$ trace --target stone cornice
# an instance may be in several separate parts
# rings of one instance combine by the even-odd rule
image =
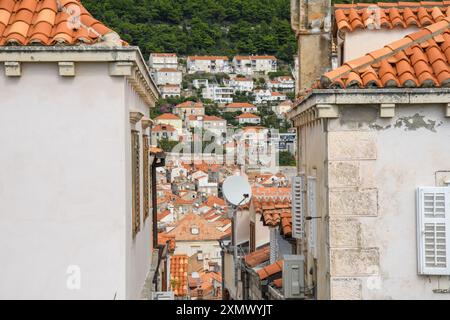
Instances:
[[[144,116],[144,114],[140,112],[136,111],[130,111],[130,122],[133,126],[134,125],[141,120]]]
[[[385,89],[381,88],[379,89],[318,89],[314,90],[307,96],[292,110],[288,113],[288,117],[295,125],[303,125],[315,120],[325,118],[335,118],[339,117],[339,106],[352,105],[356,107],[359,105],[373,105],[380,107],[380,117],[385,117],[387,118],[395,116],[395,109],[397,105],[407,106],[408,105],[421,105],[428,104],[443,105],[445,116],[450,117],[449,105],[450,97],[450,88],[405,88]]]
[[[78,62],[106,62],[115,65],[114,67],[110,67],[110,74],[113,76],[122,76],[127,77],[133,87],[149,106],[153,106],[155,102],[159,97],[159,91],[150,75],[150,72],[138,47],[100,47],[78,46],[63,46],[59,47],[55,46],[5,46],[0,48],[0,63],[14,63],[19,64],[25,62],[29,63],[50,62],[59,63],[60,69],[63,62],[66,66],[70,63],[76,64]],[[121,69],[121,73],[114,73],[116,65]],[[63,75],[71,75],[70,71],[66,71]],[[15,75],[12,71],[10,75]],[[15,76],[21,76],[16,73]]]

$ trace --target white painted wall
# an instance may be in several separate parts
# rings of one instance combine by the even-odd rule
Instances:
[[[209,257],[209,260],[216,262],[221,266],[221,248],[218,240],[213,240],[211,241],[176,241],[176,245],[175,254],[185,254],[189,256],[189,257],[197,253],[198,249],[202,251],[204,256]]]
[[[150,237],[151,219],[147,220],[135,243],[130,240],[131,222],[131,188],[130,141],[128,107],[142,109],[142,102],[135,96],[130,94],[122,77],[110,77],[107,63],[76,63],[76,78],[59,77],[57,63],[22,63],[22,76],[17,78],[5,77],[3,64],[0,64],[0,95],[2,99],[0,107],[0,163],[4,169],[0,175],[0,292],[0,299],[112,299],[137,298],[150,263]],[[66,284],[68,279],[67,268],[73,265],[79,266],[81,273],[81,290],[68,290]]]
[[[386,45],[390,43],[401,39],[407,35],[419,30],[418,28],[412,27],[407,29],[399,28],[388,30],[384,29],[374,30],[358,30],[345,33],[345,37],[343,55],[344,53],[343,60],[345,62],[364,56],[366,53],[383,48]]]

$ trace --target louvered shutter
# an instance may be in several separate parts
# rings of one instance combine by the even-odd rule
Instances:
[[[302,239],[304,235],[304,224],[305,202],[305,176],[303,175],[293,177],[292,188],[292,237],[298,239]]]
[[[307,193],[308,205],[307,203],[308,211],[308,216],[312,218],[312,219],[308,221],[309,225],[308,244],[308,248],[312,255],[316,258],[317,256],[316,248],[317,244],[317,221],[316,216],[317,218],[316,205],[316,178],[312,177],[308,177],[307,189],[308,189]]]
[[[450,275],[450,209],[450,188],[446,187],[428,187],[428,188],[418,188],[418,221],[417,225],[418,229],[418,262],[419,274],[428,275]]]

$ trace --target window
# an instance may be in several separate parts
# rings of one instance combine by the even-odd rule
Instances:
[[[133,129],[131,134],[132,138],[132,174],[132,232],[134,238],[140,230],[140,152],[139,131]]]
[[[192,226],[191,229],[191,234],[196,235],[200,234],[199,233],[199,228],[196,226]]]
[[[299,175],[301,176],[294,177],[292,185],[292,218],[293,216],[292,223],[292,237],[298,239],[302,239],[304,235],[304,224],[305,202],[305,191],[306,180],[304,175]]]
[[[256,249],[256,241],[255,228],[255,224],[252,220],[250,223],[250,252],[254,252]]]
[[[144,222],[148,217],[150,213],[150,197],[151,189],[150,184],[151,184],[150,180],[149,159],[149,139],[148,135],[142,135],[143,141],[143,199],[144,205],[143,218]]]
[[[309,223],[308,245],[308,249],[314,258],[317,258],[317,227],[316,196],[316,178],[312,177],[308,177],[308,184],[307,188],[308,192],[307,197],[308,214],[312,219],[308,221]]]
[[[418,262],[419,274],[428,275],[450,275],[450,237],[449,233],[450,223],[450,187],[425,187],[418,189],[417,194],[418,206],[417,211],[417,216]]]

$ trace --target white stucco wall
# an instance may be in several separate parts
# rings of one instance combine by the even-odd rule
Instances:
[[[4,65],[0,63],[0,95],[2,99],[0,106],[0,163],[4,169],[0,176],[0,299],[113,299],[138,298],[150,265],[151,251],[151,216],[142,225],[135,241],[131,240],[131,158],[129,109],[141,111],[148,116],[148,110],[122,77],[111,77],[108,63],[76,63],[76,77],[60,77],[57,63],[22,63],[22,77],[5,77]],[[80,271],[80,289],[70,290],[67,286],[67,281],[74,278],[66,272],[71,265]],[[139,122],[136,129],[142,130]]]
[[[126,180],[125,171],[124,90],[123,79],[110,77],[107,64],[77,64],[77,76],[73,78],[59,77],[57,63],[26,64],[22,65],[22,76],[17,78],[7,77],[0,63],[0,95],[2,99],[0,107],[0,163],[4,169],[0,176],[0,298],[78,299],[83,298],[113,299],[125,297],[125,214],[126,200],[123,195]],[[81,273],[81,290],[68,290],[66,283],[68,279],[67,268],[73,265],[79,266]]]
[[[138,299],[146,277],[150,269],[152,248],[152,214],[150,208],[150,216],[143,222],[144,209],[143,200],[143,180],[142,176],[140,185],[141,191],[141,204],[140,208],[141,230],[133,240],[132,235],[132,199],[131,188],[132,184],[131,159],[131,125],[129,119],[129,113],[131,110],[140,112],[149,117],[149,109],[138,94],[132,88],[126,81],[124,85],[125,99],[124,118],[124,124],[127,129],[125,132],[126,136],[124,148],[127,160],[126,165],[127,179],[125,187],[128,205],[126,208],[126,233],[127,245],[126,252],[127,256],[126,265],[126,299]],[[143,166],[143,143],[141,139],[140,147],[141,175]],[[134,128],[140,132],[142,138],[142,125],[139,121]]]
[[[175,254],[185,254],[190,257],[195,254],[196,254],[198,250],[201,250],[204,256],[209,256],[209,260],[216,262],[221,266],[221,248],[218,240],[213,240],[211,241],[176,241],[176,245]]]
[[[405,36],[419,30],[418,28],[412,27],[407,29],[399,28],[388,30],[384,29],[374,30],[358,30],[345,33],[345,38],[343,50],[344,55],[343,60],[344,62],[364,56],[366,53],[383,48],[386,45],[390,43],[401,39]]]

